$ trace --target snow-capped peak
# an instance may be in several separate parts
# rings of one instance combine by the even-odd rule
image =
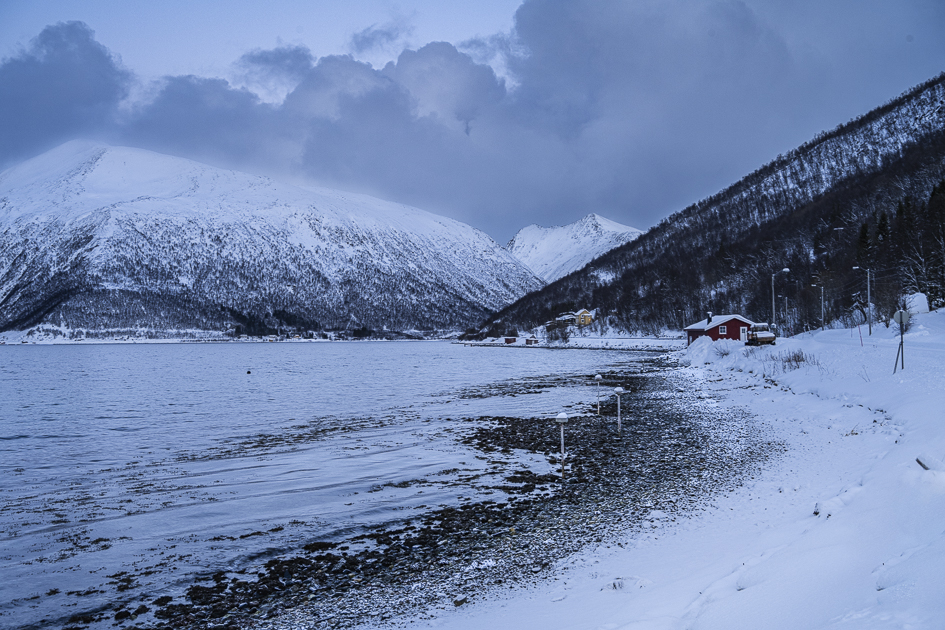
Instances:
[[[507,250],[526,265],[537,275],[547,282],[551,282],[583,267],[592,260],[612,249],[637,238],[643,231],[591,213],[579,220],[566,226],[542,227],[534,224],[521,229],[506,246]]]

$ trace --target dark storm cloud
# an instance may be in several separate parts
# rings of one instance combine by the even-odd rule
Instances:
[[[312,68],[316,61],[310,50],[303,46],[286,46],[268,50],[253,50],[243,55],[235,64],[237,82],[271,102],[281,102],[290,91],[295,88]]]
[[[469,133],[469,126],[481,113],[498,104],[506,94],[504,83],[498,80],[491,67],[474,63],[470,56],[462,53],[449,43],[438,42],[429,44],[416,51],[407,50],[400,55],[396,63],[391,62],[384,69],[384,73],[411,94],[417,102],[417,116],[435,115],[443,124],[462,123],[463,132]]]
[[[796,104],[797,70],[784,42],[742,3],[675,3],[675,10],[665,10],[669,3],[594,3],[545,1],[524,3],[516,15],[516,33],[527,54],[509,58],[509,68],[520,84],[516,92],[515,115],[518,122],[557,139],[564,161],[572,154],[569,182],[580,193],[562,198],[645,227],[663,215],[740,176],[770,157],[771,134],[779,132],[776,122],[791,115]],[[544,205],[558,216],[564,216],[568,209],[550,194]],[[746,147],[744,140],[760,133],[770,142]],[[727,166],[717,168],[722,155]]]
[[[256,50],[246,53],[238,60],[237,65],[250,73],[269,77],[273,76],[298,81],[314,66],[315,60],[310,50],[302,46],[292,46],[266,50]]]
[[[165,78],[155,98],[133,111],[120,131],[123,141],[155,150],[233,167],[252,168],[271,158],[271,148],[279,142],[281,129],[275,116],[276,108],[263,102],[249,90],[235,88],[222,79],[210,79],[191,76]]]
[[[383,49],[412,35],[413,29],[405,19],[395,19],[383,25],[373,25],[360,31],[352,36],[350,45],[354,53],[363,53],[378,49]]]
[[[516,13],[513,32],[455,45],[439,42],[405,51],[381,70],[346,55],[314,59],[307,49],[295,46],[247,53],[237,62],[244,83],[197,77],[170,77],[151,89],[152,99],[127,108],[121,120],[112,116],[127,88],[128,76],[82,25],[60,25],[46,29],[30,50],[0,65],[0,106],[17,125],[1,128],[21,154],[57,138],[108,127],[123,142],[228,166],[298,178],[400,201],[466,221],[503,240],[528,223],[564,224],[593,211],[641,229],[719,189],[816,134],[866,111],[945,68],[942,9],[928,3],[869,4],[880,19],[858,9],[858,1],[749,3],[732,0],[527,0]],[[392,25],[367,29],[352,39],[355,50],[383,46],[404,38],[403,28]],[[53,124],[40,125],[35,103],[47,108]]]
[[[566,1],[527,2],[517,13],[514,41],[480,41],[478,55],[489,57],[489,46],[501,46],[516,87],[510,92],[489,66],[479,64],[450,44],[436,43],[405,53],[379,72],[353,61],[333,63],[328,84],[322,66],[296,89],[313,103],[307,110],[306,146],[300,168],[337,186],[364,188],[483,226],[502,239],[526,223],[561,224],[593,211],[645,227],[719,185],[718,153],[730,151],[745,127],[766,124],[773,112],[785,112],[783,85],[794,70],[785,44],[741,3],[694,4],[690,10],[667,15],[658,5]],[[774,155],[759,152],[738,158],[728,171],[731,181]],[[313,94],[310,85],[331,84]]]
[[[68,22],[46,27],[31,43],[30,47],[19,54],[0,63],[0,167],[77,136],[93,136],[110,128],[119,104],[128,92],[131,76],[103,46],[95,41],[93,32],[84,23]]]

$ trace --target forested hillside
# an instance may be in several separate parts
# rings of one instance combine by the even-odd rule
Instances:
[[[775,272],[776,318],[788,334],[821,325],[821,297],[827,322],[840,318],[865,319],[867,312],[867,268],[871,274],[874,317],[881,320],[894,312],[906,294],[925,292],[934,308],[945,303],[945,73],[917,87],[889,103],[778,158],[719,193],[669,217],[637,239],[594,260],[590,264],[507,307],[485,322],[481,330],[499,331],[533,327],[564,311],[582,307],[596,308],[613,323],[630,331],[653,332],[667,328],[678,329],[703,318],[706,311],[742,313],[757,322],[772,319],[772,276]]]

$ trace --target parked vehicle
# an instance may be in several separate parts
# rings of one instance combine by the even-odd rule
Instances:
[[[747,336],[746,345],[752,346],[769,345],[775,345],[776,340],[776,336],[767,323],[755,323],[749,329]]]

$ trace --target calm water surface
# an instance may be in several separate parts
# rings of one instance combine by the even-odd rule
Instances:
[[[585,376],[633,360],[624,353],[474,348],[439,342],[369,343],[277,343],[0,346],[0,588],[0,626],[62,625],[69,615],[122,599],[178,592],[196,573],[241,567],[314,540],[351,533],[361,527],[408,517],[413,511],[458,501],[469,490],[448,482],[456,470],[485,472],[485,462],[455,440],[464,425],[457,418],[495,414],[552,416],[565,405],[595,399]],[[572,385],[512,396],[501,386],[547,375],[565,376]],[[399,488],[393,484],[420,478],[443,480],[440,485]],[[548,463],[515,453],[537,471]]]

